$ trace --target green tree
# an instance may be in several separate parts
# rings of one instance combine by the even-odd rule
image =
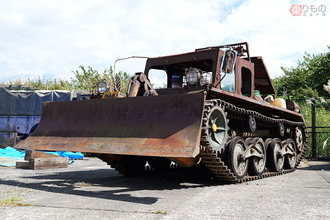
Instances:
[[[323,86],[325,91],[329,93],[330,96],[330,81],[329,79],[327,85],[325,85]]]
[[[113,70],[111,66],[110,67],[109,69],[105,69],[103,73],[103,79],[105,79],[110,85],[110,91],[114,91],[115,84],[114,79],[115,79],[115,75],[119,76],[121,80],[121,87],[120,92],[125,94],[127,91],[130,79],[131,78],[129,74],[121,71],[115,74],[114,75]]]
[[[88,90],[92,92],[93,92],[96,86],[100,81],[104,79],[109,83],[110,87],[110,91],[114,91],[114,75],[111,65],[109,69],[104,69],[103,73],[99,73],[96,69],[95,71],[91,66],[83,67],[85,66],[79,66],[79,69],[73,72],[75,78],[71,78],[71,83],[72,81],[73,88],[78,89]],[[121,92],[125,94],[127,90],[130,77],[126,72],[120,72],[115,75],[119,75],[121,79]]]
[[[24,80],[18,79],[14,80],[4,84],[2,85],[7,87],[10,86],[17,88],[46,90],[71,90],[72,88],[72,84],[68,81],[61,79],[57,79],[57,78],[49,80],[41,79],[40,77],[36,77],[38,78],[32,79],[29,78]]]
[[[284,76],[278,77],[273,80],[275,87],[278,92],[278,95],[282,96],[286,94],[291,96],[294,98],[300,98],[317,97],[321,96],[324,97],[330,95],[323,89],[323,85],[327,83],[330,71],[330,46],[328,46],[328,52],[316,55],[312,55],[306,52],[303,58],[303,62],[299,61],[297,67],[285,68],[281,67],[284,73]]]
[[[101,73],[94,69],[90,66],[85,67],[81,65],[77,70],[73,71],[74,77],[71,77],[70,81],[65,80],[56,78],[54,79],[46,80],[43,78],[38,77],[34,79],[29,78],[25,80],[17,79],[4,84],[2,86],[28,89],[51,90],[74,90],[72,89],[87,90],[93,92],[97,83],[104,79],[110,84],[110,91],[114,91],[114,76],[112,68],[106,69]],[[116,74],[121,78],[121,92],[126,93],[129,84],[130,76],[125,72],[120,72]]]
[[[71,81],[75,89],[79,89],[92,91],[97,83],[101,81],[102,79],[102,74],[99,74],[97,70],[94,70],[91,66],[87,66],[87,68],[81,65],[80,65],[78,70],[77,70],[73,72],[74,76],[74,78],[71,78]]]

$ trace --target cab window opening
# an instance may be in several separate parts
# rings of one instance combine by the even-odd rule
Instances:
[[[236,87],[235,86],[235,70],[233,70],[233,72],[225,74],[227,75],[221,76],[224,78],[221,81],[221,89],[225,91],[232,92],[232,93],[235,92]]]
[[[241,68],[242,83],[241,90],[241,94],[247,96],[251,96],[251,71],[248,69],[244,67]]]
[[[198,69],[199,73],[199,77],[197,81],[193,86],[198,86],[212,83],[213,71],[213,62],[210,58],[206,60],[202,60],[185,62],[169,64],[170,65],[164,65],[154,66],[148,70],[148,78],[153,86],[156,88],[177,88],[184,87],[188,86],[186,73],[191,69]]]

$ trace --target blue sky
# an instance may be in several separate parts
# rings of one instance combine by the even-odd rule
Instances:
[[[189,52],[197,48],[248,41],[251,56],[262,56],[271,76],[275,77],[283,74],[280,66],[289,67],[294,66],[302,59],[304,52],[315,53],[326,52],[330,33],[330,3],[325,0],[299,0],[295,1],[285,0],[278,1],[266,0],[144,0],[137,1],[121,0],[92,0],[88,1],[70,0],[31,0],[27,1],[19,0],[0,0],[0,83],[6,82],[17,79],[55,78],[68,80],[73,76],[72,71],[77,70],[79,65],[90,66],[100,71],[113,65],[114,61],[119,58],[137,55],[150,57]],[[326,6],[325,16],[292,16],[289,10],[293,3],[318,6],[322,5]],[[116,67],[118,71],[125,71],[131,74],[143,70],[144,60],[140,59],[136,61],[123,61],[118,63]]]

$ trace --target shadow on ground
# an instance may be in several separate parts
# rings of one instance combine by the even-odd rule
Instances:
[[[322,171],[320,170],[326,171],[330,171],[330,161],[308,161],[305,163],[309,166],[305,167],[299,168],[299,170],[309,170]]]
[[[150,175],[145,175],[141,177],[126,177],[120,174],[116,171],[112,169],[93,169],[85,171],[74,171],[50,173],[48,175],[46,170],[40,174],[39,172],[35,173],[30,170],[32,175],[26,175],[20,178],[21,181],[1,178],[1,184],[4,185],[17,186],[22,188],[45,191],[47,192],[81,196],[136,203],[145,204],[153,204],[157,202],[159,198],[155,197],[136,197],[132,196],[132,192],[147,190],[155,190],[159,191],[164,190],[169,190],[202,187],[214,185],[219,185],[219,183],[212,179],[208,173],[205,173],[198,170],[181,170],[170,173]]]

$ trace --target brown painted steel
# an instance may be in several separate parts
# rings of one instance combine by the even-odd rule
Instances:
[[[89,100],[64,102],[44,103],[42,117],[39,125],[34,133],[25,140],[18,143],[15,147],[22,149],[51,150],[62,151],[74,151],[126,155],[156,156],[165,157],[195,157],[199,152],[199,147],[200,135],[205,97],[205,93],[196,93],[192,94],[183,94],[156,96],[124,98]]]
[[[268,116],[273,117],[273,115],[276,115],[283,119],[294,120],[298,122],[304,122],[303,117],[301,113],[294,112],[294,111],[278,107],[270,104],[271,103],[258,101],[249,97],[241,96],[243,95],[238,95],[222,90],[212,88],[207,92],[221,99],[228,101],[233,104],[238,105],[244,106],[249,109],[261,112]]]

